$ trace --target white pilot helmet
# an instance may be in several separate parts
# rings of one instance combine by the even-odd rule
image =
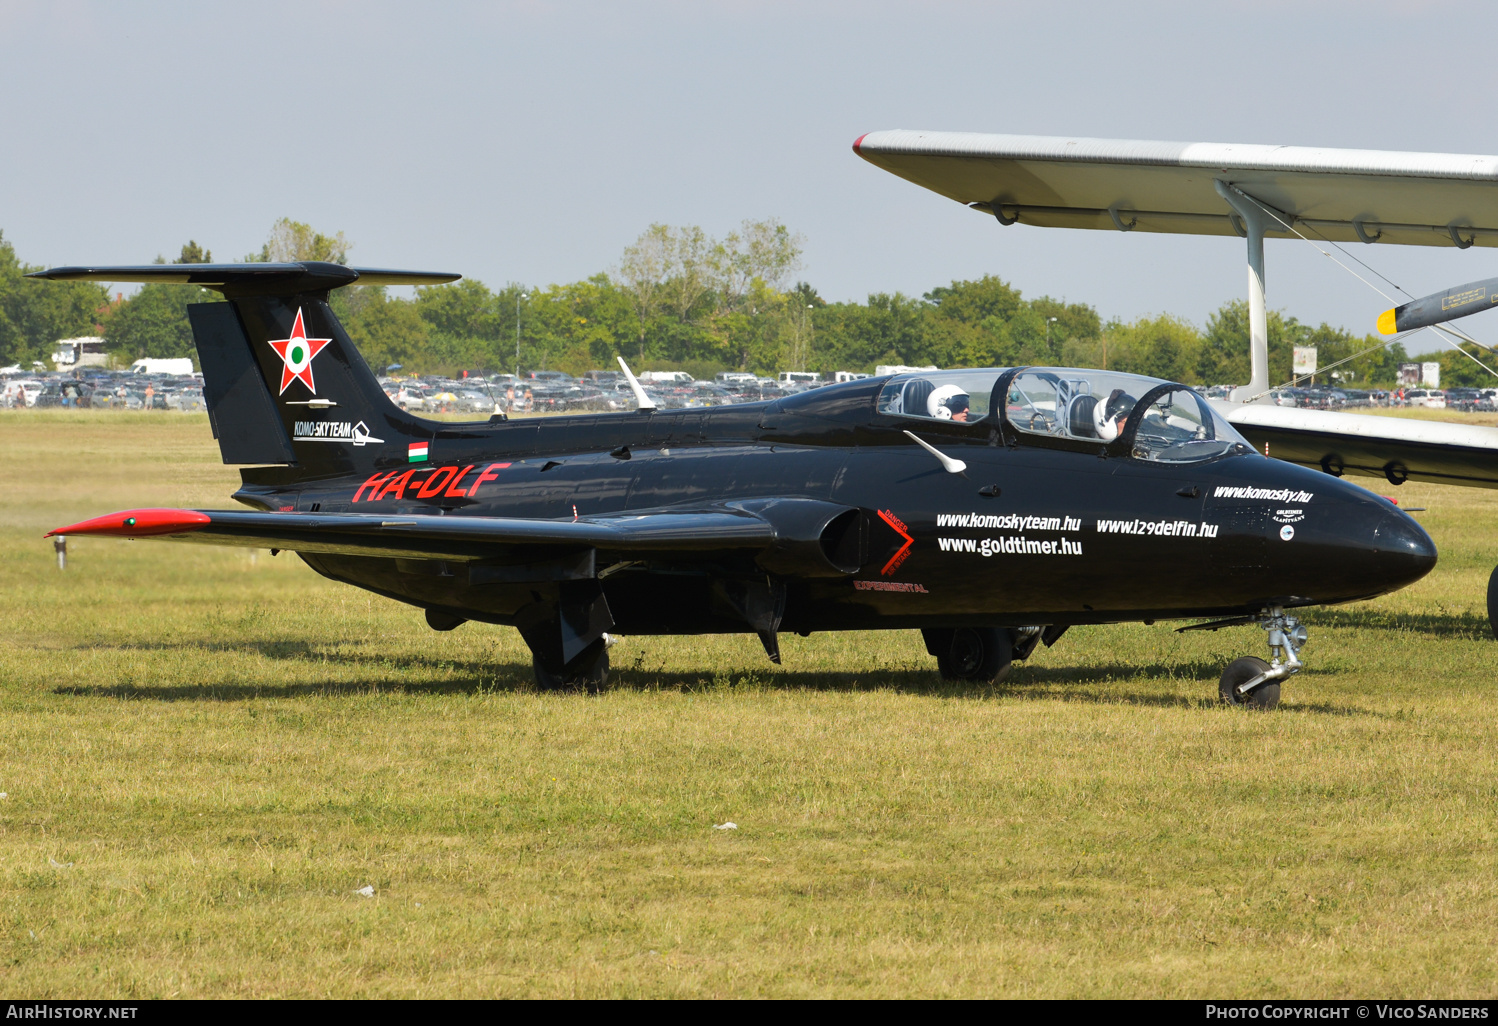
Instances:
[[[934,389],[927,400],[927,412],[929,416],[938,419],[952,419],[955,413],[968,409],[970,405],[969,394],[959,386],[948,384]]]
[[[1097,402],[1093,411],[1093,424],[1099,438],[1105,441],[1112,441],[1116,439],[1128,414],[1132,410],[1135,400],[1121,389],[1114,389],[1107,399]]]

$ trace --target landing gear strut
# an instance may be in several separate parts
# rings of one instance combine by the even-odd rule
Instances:
[[[1253,657],[1240,658],[1228,666],[1221,678],[1219,686],[1220,697],[1227,704],[1265,710],[1274,708],[1279,700],[1282,681],[1302,669],[1304,665],[1297,655],[1309,636],[1305,626],[1296,618],[1286,614],[1281,607],[1271,607],[1263,611],[1259,620],[1260,626],[1267,631],[1272,663]]]

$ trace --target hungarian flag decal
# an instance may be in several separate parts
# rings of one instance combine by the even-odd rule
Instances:
[[[408,444],[408,462],[414,463],[427,461],[429,452],[429,443],[425,441]]]

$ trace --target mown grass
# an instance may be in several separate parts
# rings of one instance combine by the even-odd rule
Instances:
[[[1455,409],[1439,408],[1435,409],[1412,407],[1399,407],[1395,408],[1377,408],[1355,409],[1347,412],[1412,419],[1429,420],[1466,425],[1491,427],[1498,426],[1498,413],[1484,412],[1472,412]]]
[[[941,686],[914,632],[784,638],[785,667],[770,667],[752,638],[626,639],[614,650],[615,684],[601,696],[536,694],[515,632],[472,625],[437,635],[411,609],[324,581],[289,555],[74,538],[67,572],[58,572],[43,530],[126,505],[223,505],[234,484],[201,417],[35,412],[0,415],[0,606],[9,625],[0,646],[0,966],[15,996],[1251,996],[1298,995],[1491,996],[1498,976],[1492,937],[1498,918],[1498,735],[1483,590],[1498,555],[1498,495],[1408,484],[1398,491],[1436,535],[1443,563],[1425,582],[1375,603],[1311,612],[1310,668],[1288,685],[1279,711],[1259,716],[1215,704],[1216,677],[1226,661],[1263,648],[1257,629],[1178,635],[1164,625],[1076,629],[993,689]]]

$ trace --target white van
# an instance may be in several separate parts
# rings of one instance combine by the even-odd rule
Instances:
[[[820,373],[808,372],[786,371],[779,374],[779,382],[783,384],[816,384],[821,382]]]
[[[681,371],[647,371],[638,375],[638,379],[643,383],[678,385],[689,385],[694,383],[695,379],[688,373]]]
[[[142,374],[162,374],[187,376],[193,374],[193,361],[189,358],[144,358],[134,361],[130,367],[131,373]]]
[[[1406,392],[1406,405],[1413,407],[1436,408],[1445,408],[1446,404],[1444,393],[1439,390],[1414,389]]]
[[[866,373],[846,371],[836,371],[834,379],[836,383],[841,383],[845,382],[865,379],[871,376]]]
[[[906,365],[877,365],[874,376],[882,377],[891,375],[918,372],[933,372],[939,369],[933,365],[921,367]]]

